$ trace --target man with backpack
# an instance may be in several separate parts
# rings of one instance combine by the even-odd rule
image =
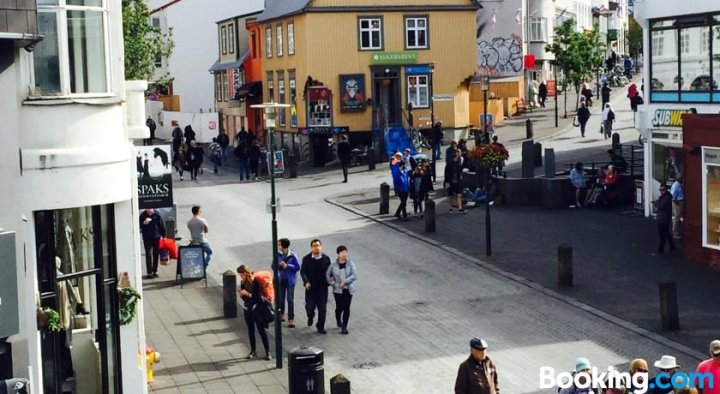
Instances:
[[[217,139],[217,141],[221,148],[221,155],[222,161],[223,163],[227,162],[227,148],[229,145],[229,138],[224,129],[220,129]]]
[[[290,240],[284,237],[278,241],[278,264],[276,268],[274,261],[271,265],[273,270],[277,268],[279,272],[278,274],[279,280],[279,302],[280,306],[278,311],[281,321],[285,321],[285,300],[287,300],[287,306],[288,328],[295,328],[294,319],[294,291],[297,277],[297,273],[300,269],[300,265],[297,257],[295,253],[289,249],[290,244]]]

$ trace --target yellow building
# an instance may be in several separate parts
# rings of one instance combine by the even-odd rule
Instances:
[[[292,133],[294,142],[298,134],[304,160],[311,154],[318,165],[326,155],[328,137],[349,131],[351,145],[370,145],[374,130],[376,139],[383,140],[383,131],[408,126],[408,103],[412,103],[414,127],[427,128],[431,127],[431,111],[446,130],[467,128],[471,122],[469,116],[469,82],[474,72],[476,60],[475,41],[475,13],[480,6],[473,0],[426,0],[420,6],[415,0],[267,0],[265,11],[256,19],[263,32],[259,38],[262,56],[264,100],[290,104],[290,108],[278,115],[277,132]]]

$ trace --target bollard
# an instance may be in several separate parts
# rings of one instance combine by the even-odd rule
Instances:
[[[237,297],[237,276],[233,271],[228,270],[223,273],[223,312],[225,318],[235,318],[238,316]]]
[[[383,182],[380,186],[380,210],[379,214],[388,214],[389,212],[390,187],[387,183]]]
[[[556,165],[554,149],[552,148],[545,148],[545,161],[544,165],[545,175],[546,178],[554,178],[556,173]]]
[[[375,170],[376,166],[376,161],[375,150],[373,149],[368,149],[367,154],[368,170],[373,171],[371,170]]]
[[[289,178],[297,178],[298,174],[298,169],[297,162],[295,154],[291,151],[288,157],[288,161],[287,165],[289,172]]]
[[[532,139],[527,141],[523,141],[522,146],[522,178],[530,178],[534,177],[533,148],[533,143]]]
[[[341,374],[338,374],[330,379],[330,390],[331,394],[351,394],[350,381]]]
[[[558,285],[561,287],[573,287],[573,250],[571,246],[563,244],[558,247]]]
[[[425,221],[425,232],[431,233],[436,231],[436,205],[434,200],[429,199],[425,201],[424,219]]]
[[[673,281],[668,283],[659,283],[660,303],[660,308],[662,329],[665,330],[675,331],[680,329],[679,320],[677,296],[676,284]]]
[[[543,165],[542,152],[542,144],[538,142],[533,145],[533,163],[534,167],[542,167]]]
[[[526,122],[526,139],[533,139],[533,127],[531,119],[527,119]]]

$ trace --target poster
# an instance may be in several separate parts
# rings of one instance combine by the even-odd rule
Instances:
[[[332,124],[332,110],[331,106],[332,98],[332,92],[328,89],[324,87],[310,87],[308,90],[308,127],[330,127]]]
[[[270,171],[270,165],[272,162],[273,170],[276,175],[284,173],[284,158],[283,151],[274,151],[274,160],[270,160],[270,152],[267,152],[268,161],[267,159],[268,167],[268,171]]]
[[[172,182],[171,145],[157,145],[153,146],[136,146],[136,173],[138,180],[138,201],[140,209],[150,208],[173,207]]]
[[[342,91],[341,101],[341,112],[352,112],[363,111],[365,108],[365,104],[366,96],[364,74],[347,74],[339,76],[340,82],[340,87]]]
[[[550,97],[554,97],[556,94],[556,81],[554,80],[548,80],[546,84],[547,90],[547,96]]]
[[[179,249],[178,262],[181,279],[200,279],[205,278],[204,255],[202,246],[180,246]]]

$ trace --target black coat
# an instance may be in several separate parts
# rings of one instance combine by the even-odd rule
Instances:
[[[300,272],[302,280],[304,285],[310,282],[311,286],[311,291],[320,292],[324,291],[327,292],[328,284],[326,278],[326,273],[328,268],[331,264],[331,259],[323,253],[320,259],[314,259],[310,253],[303,257]]]
[[[541,97],[546,97],[548,92],[547,91],[547,87],[545,83],[542,83],[539,85],[538,94]]]
[[[184,135],[185,139],[185,142],[188,144],[196,138],[196,134],[192,128],[192,127],[188,125],[188,126],[185,127]]]
[[[437,124],[433,126],[432,133],[432,140],[433,144],[439,144],[441,143],[444,136],[443,130],[441,125]]]
[[[350,145],[347,141],[343,141],[338,144],[337,151],[338,157],[342,164],[346,165],[350,163],[352,154],[352,149]]]
[[[588,108],[586,107],[581,107],[580,109],[579,107],[577,114],[577,118],[580,123],[585,123],[589,120],[590,116],[590,112]]]
[[[601,89],[601,93],[602,101],[605,102],[609,102],[610,100],[610,95],[611,89],[607,86],[603,86]]]
[[[656,202],[657,214],[657,220],[658,224],[666,224],[672,222],[672,197],[670,193],[666,192],[660,196]]]
[[[139,221],[140,227],[143,239],[146,240],[158,239],[164,237],[166,233],[163,220],[157,211],[153,211],[153,213],[149,215],[145,210],[140,214]],[[144,224],[145,219],[151,218],[151,222],[147,224]]]

